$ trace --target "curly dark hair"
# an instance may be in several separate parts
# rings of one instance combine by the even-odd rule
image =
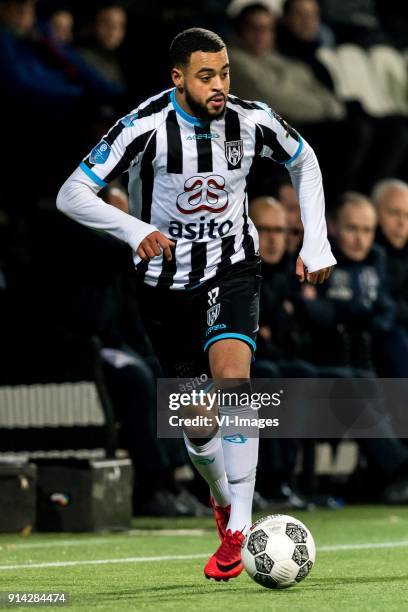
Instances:
[[[170,46],[170,55],[173,66],[185,66],[189,63],[190,55],[196,51],[211,52],[218,52],[224,49],[226,46],[220,36],[213,32],[202,28],[190,28],[179,33],[173,40]]]

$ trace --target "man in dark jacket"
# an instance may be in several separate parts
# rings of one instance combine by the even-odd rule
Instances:
[[[395,305],[391,298],[387,287],[385,254],[381,248],[373,244],[377,221],[376,212],[371,202],[360,194],[349,192],[344,195],[331,220],[330,229],[339,263],[332,278],[325,288],[316,293],[311,286],[304,287],[305,311],[308,324],[320,331],[314,344],[313,362],[336,366],[348,366],[365,370],[373,369],[372,361],[374,345],[382,342],[395,327]]]
[[[381,248],[373,245],[377,220],[375,209],[370,201],[360,194],[345,193],[330,225],[338,264],[325,288],[293,282],[293,261],[286,253],[287,216],[281,204],[270,197],[257,198],[250,203],[250,215],[259,232],[263,279],[257,359],[254,365],[254,375],[260,377],[272,376],[325,378],[372,377],[374,373],[374,357],[383,352],[388,355],[388,367],[397,371],[399,360],[407,364],[407,357],[398,356],[396,337],[400,334],[395,325],[395,307],[386,286],[385,267],[385,255]],[[406,503],[408,496],[408,452],[391,430],[387,432],[379,424],[378,439],[358,439],[359,446],[367,459],[373,479],[372,486],[367,484],[367,494],[386,503]],[[261,447],[261,463],[258,481],[262,492],[268,497],[284,497],[283,493],[289,489],[288,503],[294,507],[302,501],[291,489],[297,445],[295,440],[263,440]]]
[[[311,360],[322,368],[323,376],[347,376],[371,378],[377,374],[387,377],[405,377],[408,358],[408,344],[404,331],[396,325],[396,308],[388,289],[388,279],[385,254],[382,248],[374,244],[377,221],[377,213],[371,201],[357,193],[350,192],[343,195],[329,225],[335,255],[338,263],[327,285],[316,289],[309,285],[303,286],[305,323],[313,337]],[[372,477],[372,494],[379,496],[384,503],[405,503],[408,498],[408,458],[406,449],[391,430],[386,434],[380,425],[377,438],[359,439],[359,445],[368,460]],[[371,488],[367,480],[365,487]]]
[[[383,247],[387,254],[387,264],[388,276],[391,294],[396,303],[397,309],[397,323],[408,331],[408,184],[402,181],[394,179],[386,179],[375,186],[373,193],[373,200],[378,213],[379,225],[377,229],[376,242]]]
[[[327,69],[318,59],[317,52],[321,45],[329,43],[334,47],[334,36],[329,28],[321,23],[319,5],[316,0],[286,0],[283,5],[283,17],[278,24],[276,36],[278,49],[283,55],[307,64],[314,74],[318,81],[328,88],[334,90],[333,80]]]

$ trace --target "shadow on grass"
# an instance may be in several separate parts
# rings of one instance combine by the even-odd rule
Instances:
[[[130,600],[136,603],[147,598],[151,601],[157,603],[184,601],[199,595],[211,595],[218,596],[222,594],[228,595],[235,592],[245,593],[254,592],[263,592],[268,593],[267,589],[261,590],[259,586],[254,583],[253,585],[249,584],[247,588],[229,586],[223,583],[219,584],[205,583],[201,586],[190,584],[184,584],[148,587],[141,587],[112,591],[98,592],[97,599],[99,604],[104,603],[117,602],[119,606],[121,601]],[[88,606],[90,600],[95,601],[95,594],[81,594],[71,600],[77,606]]]
[[[302,583],[301,589],[308,592],[315,591],[332,590],[335,586],[347,587],[351,585],[378,584],[388,584],[392,582],[404,582],[408,581],[408,575],[390,576],[383,575],[378,577],[372,576],[348,577],[326,577],[321,579],[317,582],[312,580]],[[286,589],[282,590],[278,590],[279,592],[294,593],[298,592],[297,589]]]
[[[204,583],[201,587],[194,584],[183,584],[147,587],[141,587],[112,591],[99,592],[96,597],[98,604],[116,602],[120,607],[120,602],[133,601],[136,606],[138,602],[145,601],[147,597],[151,603],[158,604],[169,602],[182,602],[186,604],[189,600],[199,595],[216,596],[224,595],[229,596],[233,593],[248,594],[270,597],[272,592],[277,596],[285,597],[290,596],[299,596],[300,590],[305,593],[330,591],[335,590],[337,586],[345,587],[362,584],[381,584],[408,580],[408,575],[401,576],[363,577],[342,578],[330,577],[324,578],[316,582],[306,582],[296,588],[271,590],[263,588],[254,583],[246,586],[235,586],[224,584]],[[88,606],[90,601],[95,602],[95,594],[81,594],[71,600],[77,607]]]

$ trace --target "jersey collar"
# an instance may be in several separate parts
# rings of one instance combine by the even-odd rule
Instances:
[[[197,118],[190,115],[184,111],[177,101],[175,93],[175,88],[171,90],[170,99],[177,114],[181,116],[182,118],[193,126],[204,127],[208,125],[208,122],[204,122]]]

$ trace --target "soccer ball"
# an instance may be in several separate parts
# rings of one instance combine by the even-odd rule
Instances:
[[[311,570],[315,561],[316,550],[314,540],[310,532],[305,525],[298,520],[290,516],[277,514],[261,518],[251,527],[242,546],[242,560],[245,568],[251,578],[266,588],[285,588],[295,585],[306,577]]]

